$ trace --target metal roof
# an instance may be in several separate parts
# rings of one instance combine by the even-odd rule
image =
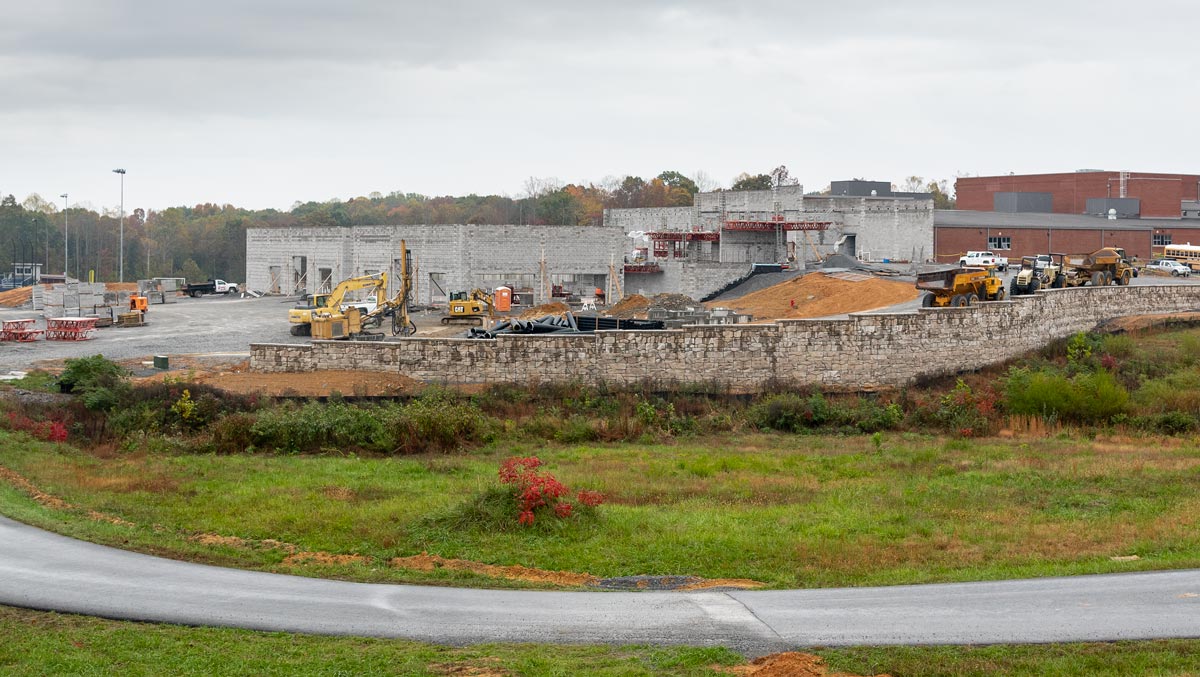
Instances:
[[[1134,219],[1130,218],[1112,219],[1097,216],[1053,213],[1016,213],[958,210],[934,210],[934,227],[1049,228],[1061,230],[1066,229],[1142,230],[1196,228],[1197,224],[1179,219]]]

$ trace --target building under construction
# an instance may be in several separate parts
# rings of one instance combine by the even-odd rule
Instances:
[[[805,195],[802,186],[781,186],[773,190],[747,191],[722,191],[697,194],[692,207],[617,209],[605,211],[605,226],[616,226],[642,240],[644,251],[632,257],[624,268],[627,289],[641,293],[680,292],[698,299],[747,273],[752,264],[790,262],[800,266],[840,253],[866,260],[922,261],[933,256],[933,201],[920,194],[894,194],[862,180],[836,183],[842,195]]]
[[[541,303],[560,296],[589,296],[601,289],[610,299],[620,291],[646,294],[681,293],[698,300],[748,275],[756,264],[792,261],[799,265],[840,252],[868,260],[922,260],[933,255],[933,212],[931,199],[887,194],[805,196],[800,186],[783,186],[773,190],[699,193],[690,207],[606,210],[602,226],[512,225],[388,225],[337,227],[263,227],[247,229],[247,289],[284,295],[327,290],[345,278],[385,271],[394,280],[399,269],[399,242],[405,239],[414,259],[415,301],[420,304],[444,304],[452,291],[510,286],[528,303]],[[864,182],[838,182],[852,189],[875,185]]]

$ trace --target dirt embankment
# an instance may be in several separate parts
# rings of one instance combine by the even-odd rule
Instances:
[[[886,307],[915,299],[919,294],[912,283],[889,280],[858,274],[840,274],[810,273],[746,295],[737,299],[705,303],[707,307],[724,307],[751,314],[756,322],[795,318],[807,318],[858,312]]]
[[[727,669],[728,673],[742,677],[746,676],[761,677],[859,677],[844,673],[829,673],[822,658],[811,654],[795,652],[784,652],[761,657],[745,665],[737,666]],[[880,674],[873,677],[890,677],[886,674]]]

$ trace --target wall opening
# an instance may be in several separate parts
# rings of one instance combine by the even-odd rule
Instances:
[[[318,268],[318,275],[319,279],[318,288],[320,292],[330,292],[333,286],[332,277],[332,268]]]
[[[296,291],[307,288],[307,256],[292,256],[292,291]]]

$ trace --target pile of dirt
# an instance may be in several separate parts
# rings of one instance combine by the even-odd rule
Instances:
[[[536,306],[522,312],[518,315],[518,319],[536,319],[548,315],[558,315],[569,311],[571,309],[565,303],[559,302],[553,302]]]
[[[673,310],[685,310],[698,307],[700,304],[692,298],[681,294],[667,293],[663,293],[654,296],[650,300],[650,307],[658,309]]]
[[[734,667],[727,670],[730,674],[742,676],[765,677],[858,677],[844,673],[828,673],[823,659],[815,655],[797,652],[783,652],[757,658],[748,664]],[[890,677],[884,673],[873,677]]]
[[[645,314],[651,304],[650,299],[638,294],[632,294],[627,296],[604,312],[605,316],[623,319],[645,318]]]
[[[858,280],[848,280],[822,273],[810,273],[752,293],[737,299],[706,303],[706,307],[724,307],[752,315],[755,322],[770,321],[778,319],[818,317],[877,309],[915,299],[918,293],[913,284],[871,277]]]

